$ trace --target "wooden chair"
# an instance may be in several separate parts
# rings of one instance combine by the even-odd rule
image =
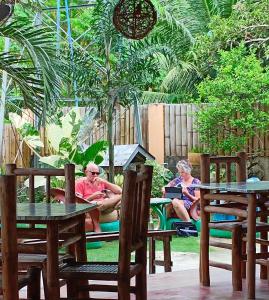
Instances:
[[[245,236],[247,231],[247,225],[244,221],[246,214],[247,199],[241,196],[234,194],[230,194],[228,202],[224,203],[219,203],[222,198],[221,194],[216,195],[211,194],[204,197],[204,198],[210,201],[216,201],[216,205],[209,205],[204,208],[208,213],[218,213],[237,216],[238,220],[228,221],[213,221],[209,222],[209,228],[212,229],[222,230],[231,232],[232,240],[232,244],[216,241],[210,238],[209,246],[232,250],[232,264],[223,263],[210,260],[209,265],[213,267],[221,268],[232,271],[232,282],[234,291],[242,291],[242,280],[246,275],[245,265],[246,257],[246,240]],[[215,163],[216,177],[216,182],[220,183],[221,165],[225,165],[226,173],[226,182],[232,182],[232,164],[236,164],[236,181],[241,182],[246,182],[246,153],[241,152],[234,156],[225,156],[211,157],[207,154],[201,154],[201,183],[210,183],[210,166]],[[262,236],[267,235],[269,228],[263,218],[261,221],[256,223],[256,231],[261,233]],[[235,197],[242,203],[234,203]],[[258,260],[262,265],[266,265],[265,261]],[[256,216],[260,216],[258,212]],[[228,199],[226,194],[225,199]],[[264,275],[264,268],[262,273]]]
[[[141,172],[129,171],[125,172],[125,177],[122,200],[121,211],[119,242],[119,262],[101,262],[94,263],[86,262],[84,263],[69,261],[60,269],[60,277],[67,281],[67,298],[69,299],[77,297],[79,291],[103,291],[118,292],[118,299],[125,300],[130,299],[130,293],[135,293],[136,299],[147,300],[146,268],[147,258],[147,230],[149,214],[152,174],[152,167],[147,166],[141,168]],[[82,285],[78,282],[81,280],[117,281],[117,285],[107,285],[103,283],[88,285]],[[130,279],[136,276],[135,285],[131,286]],[[135,252],[135,258],[133,264],[131,261],[131,253]]]
[[[17,240],[16,217],[16,176],[8,176],[0,176],[0,190],[1,212],[1,237],[2,271],[0,279],[0,293],[5,300],[19,300],[19,289],[27,286],[28,289],[27,294],[27,299],[36,300],[40,299],[40,269],[32,267],[28,270],[28,272],[22,275],[18,275],[18,257]]]
[[[6,175],[16,175],[16,177],[29,177],[29,202],[34,204],[35,200],[35,176],[43,176],[46,178],[45,195],[45,200],[47,203],[51,202],[52,196],[51,189],[51,180],[53,176],[65,176],[65,191],[64,198],[66,203],[75,203],[75,166],[72,164],[66,164],[64,169],[47,168],[17,168],[16,164],[6,164]],[[47,300],[46,291],[46,264],[47,256],[44,254],[37,254],[19,253],[18,259],[19,261],[19,268],[24,269],[29,267],[34,266],[38,267],[42,269],[43,281],[45,296]],[[27,240],[29,241],[24,241],[24,245],[36,247],[38,243],[39,244],[44,247],[46,247],[46,241],[38,240]],[[61,255],[64,258],[69,256]]]
[[[232,233],[232,244],[220,242],[210,239],[209,245],[215,247],[223,248],[232,250],[232,265],[209,260],[209,266],[221,268],[232,271],[232,275],[233,289],[236,291],[242,291],[241,268],[242,230],[242,222],[230,222],[220,221],[218,222],[209,222],[209,228],[214,229],[229,231]],[[241,182],[246,182],[246,153],[241,152],[234,156],[211,156],[208,154],[201,154],[201,183],[210,183],[210,167],[215,164],[215,180],[218,184],[221,180],[221,170],[224,165],[226,173],[226,182],[232,182],[232,171],[233,165],[236,165],[235,172],[236,170],[236,181]],[[225,206],[230,205],[230,203],[220,204],[221,195],[216,199],[217,196],[212,195],[212,200],[217,201],[216,207],[225,209]],[[221,212],[225,214],[225,211]]]

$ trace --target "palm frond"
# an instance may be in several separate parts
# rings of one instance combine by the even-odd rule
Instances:
[[[175,96],[168,93],[156,92],[148,91],[144,91],[142,94],[140,101],[141,104],[158,103],[171,103],[171,99]]]
[[[36,95],[35,100],[39,98],[39,101],[35,101],[37,106],[39,107],[39,111],[43,109],[49,109],[49,106],[56,103],[59,96],[62,85],[61,82],[61,78],[65,78],[64,69],[62,66],[64,64],[63,61],[56,58],[54,40],[53,32],[47,27],[33,26],[21,21],[17,21],[4,26],[0,27],[0,36],[4,37],[8,37],[13,40],[16,44],[25,49],[22,57],[26,59],[28,65],[37,70],[35,75],[38,76],[38,80],[40,91],[43,90],[41,95]],[[25,103],[30,102],[28,101],[34,102],[34,97],[25,98]],[[17,62],[21,67],[22,61]],[[32,87],[29,86],[30,91]],[[13,76],[14,78],[14,71]]]

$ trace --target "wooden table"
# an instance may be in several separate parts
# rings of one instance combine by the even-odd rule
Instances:
[[[210,286],[209,267],[209,229],[208,225],[209,219],[209,215],[204,210],[205,205],[209,205],[209,201],[204,199],[205,194],[209,193],[212,191],[221,193],[222,199],[225,200],[225,192],[241,194],[245,195],[248,199],[247,210],[247,277],[248,299],[255,299],[255,269],[256,261],[255,263],[256,243],[256,217],[257,195],[269,192],[269,181],[262,181],[258,182],[236,183],[237,182],[226,183],[220,183],[198,184],[194,186],[200,188],[201,194],[201,241],[200,264],[200,281],[203,286]],[[236,197],[234,197],[234,202],[236,202]]]
[[[24,252],[33,253],[46,253],[47,257],[47,276],[48,298],[55,300],[60,299],[59,272],[59,246],[68,246],[73,245],[74,253],[78,261],[87,261],[85,230],[85,213],[97,208],[97,204],[57,204],[35,203],[17,203],[17,222],[31,224],[31,226],[38,224],[43,224],[45,228],[18,228],[18,237],[27,239],[28,238],[34,239],[35,238],[46,240],[46,246],[43,252],[40,245],[27,245],[23,245],[21,250]]]
[[[158,216],[160,220],[160,224],[158,229],[162,229],[165,230],[166,228],[166,223],[167,219],[166,214],[166,204],[172,203],[171,202],[172,200],[168,198],[151,198],[150,201],[150,206],[152,209]]]

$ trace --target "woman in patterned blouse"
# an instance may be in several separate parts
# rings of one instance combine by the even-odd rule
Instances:
[[[194,187],[191,187],[192,184],[199,184],[200,180],[196,178],[192,177],[191,172],[192,168],[190,164],[187,160],[180,160],[176,165],[178,172],[179,176],[169,182],[167,186],[173,187],[180,186],[182,187],[182,195],[181,199],[176,198],[172,199],[172,204],[170,208],[170,217],[177,217],[184,221],[190,221],[190,217],[189,213],[190,209],[194,202],[199,201],[200,197],[200,191]]]

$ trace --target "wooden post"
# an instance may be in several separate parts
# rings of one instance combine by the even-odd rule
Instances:
[[[200,158],[201,174],[201,182],[204,183],[209,183],[210,181],[210,158],[209,154],[201,154]]]
[[[6,164],[6,174],[9,175],[13,175],[14,173],[15,168],[16,170],[16,164]]]
[[[148,151],[156,158],[157,162],[161,164],[164,163],[164,105],[162,104],[153,104],[148,106]]]
[[[236,154],[239,159],[238,163],[236,165],[236,173],[237,181],[240,182],[245,182],[247,178],[246,170],[247,172],[246,164],[247,156],[246,152],[240,152]]]
[[[73,164],[66,164],[64,168],[65,170],[65,180],[66,184],[65,189],[65,203],[75,203],[75,165]]]
[[[2,280],[3,298],[6,300],[14,300],[19,299],[18,292],[18,262],[17,241],[16,218],[16,176],[12,175],[7,175],[5,176],[0,176],[0,184],[1,218],[1,224],[2,230],[1,234],[2,242],[1,249],[2,247],[2,274],[3,272]]]
[[[206,194],[206,190],[201,189],[201,195],[200,199],[201,207],[201,227],[200,248],[200,283],[204,286],[210,286],[209,262],[209,226],[208,226],[210,214],[206,212],[205,211],[205,206],[208,205],[209,201],[204,199],[204,195]]]

